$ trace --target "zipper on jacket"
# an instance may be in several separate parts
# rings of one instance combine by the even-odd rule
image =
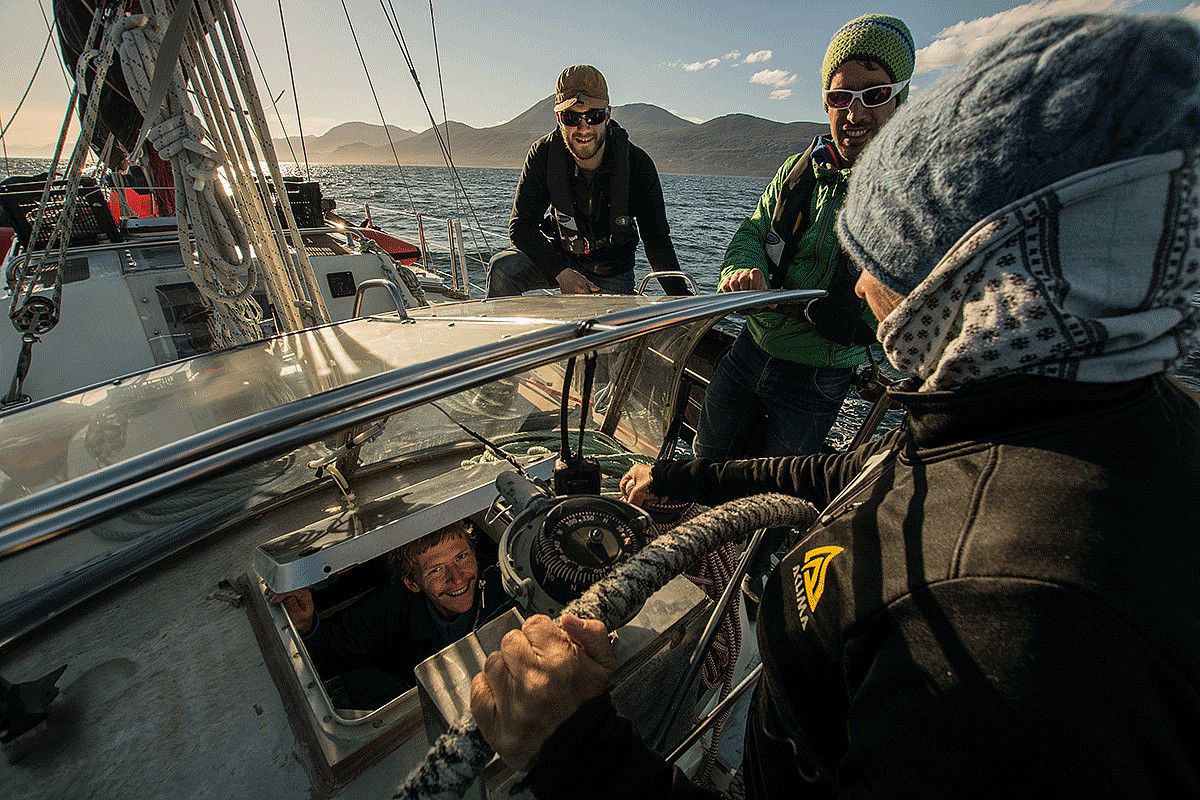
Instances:
[[[831,211],[822,222],[822,226],[815,247],[815,256],[819,263],[821,255],[821,247],[830,226],[833,218],[837,213],[837,203],[840,195],[847,182],[840,171],[834,181],[834,187],[829,203]],[[835,268],[837,244],[816,281],[817,286],[831,276],[831,270]],[[834,367],[834,362],[833,356],[835,345],[830,342],[827,346],[826,361],[826,367]]]
[[[833,191],[830,199],[831,213],[826,215],[817,239],[815,250],[816,259],[820,258],[822,245],[836,211],[837,202],[845,184],[840,172],[835,179]],[[824,266],[826,267],[817,280],[818,285],[822,282],[829,271],[833,259]]]

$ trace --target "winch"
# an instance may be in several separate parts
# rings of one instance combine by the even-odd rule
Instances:
[[[509,473],[497,479],[498,488],[513,508],[514,520],[500,541],[500,568],[506,591],[516,597],[527,613],[555,614],[618,564],[644,547],[657,533],[648,513],[617,499],[594,495],[578,495],[557,499],[520,475]]]

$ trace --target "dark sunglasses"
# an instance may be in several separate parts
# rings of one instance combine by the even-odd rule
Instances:
[[[861,90],[833,89],[824,91],[824,99],[827,105],[836,109],[845,109],[850,107],[854,99],[858,99],[864,107],[869,108],[881,106],[899,94],[910,82],[906,80],[896,83],[874,86]]]
[[[569,110],[560,111],[557,115],[560,122],[567,127],[578,127],[583,120],[590,126],[596,126],[602,124],[608,119],[609,111],[606,107],[599,109],[591,109],[584,112],[580,112]]]

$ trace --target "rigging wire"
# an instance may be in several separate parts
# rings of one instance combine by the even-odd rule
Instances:
[[[49,33],[45,44],[44,45],[33,74],[9,120],[5,123],[0,131],[0,141],[2,141],[9,127],[15,119],[33,86],[42,65],[51,41],[53,37],[53,27]]]
[[[344,0],[340,0],[361,62],[378,112],[398,169],[410,204],[411,212],[416,216],[417,212],[414,200],[403,168],[400,162],[393,139],[376,91],[349,12]]]
[[[248,44],[267,92],[268,97],[271,98],[272,105],[294,163],[299,163],[292,143],[277,103],[279,97],[274,96],[248,30],[237,0],[232,0],[232,4],[236,13]],[[282,97],[282,91],[279,96]]]
[[[56,40],[54,46],[59,58],[59,67],[68,90],[72,88],[71,79],[67,72],[64,59],[58,43]],[[57,21],[52,22],[44,7],[42,0],[38,0],[38,4],[45,23],[49,32],[53,33],[53,27]]]
[[[452,156],[452,152],[450,144],[450,133],[448,125],[448,116],[446,106],[442,72],[440,64],[440,54],[437,41],[436,28],[436,22],[434,14],[433,0],[429,0],[429,5],[433,46],[438,77],[439,91],[442,107],[446,141],[447,151]]]
[[[487,240],[487,236],[481,225],[456,168],[421,85],[410,51],[405,40],[393,5],[391,0],[380,0],[380,4],[412,77],[432,125],[434,134],[441,150],[456,191],[461,189],[476,230],[482,235],[486,247],[490,252],[490,244]],[[478,248],[475,230],[471,230],[473,243]]]
[[[439,90],[443,114],[443,125],[446,144],[446,151],[451,163],[453,163],[448,116],[446,106],[443,79],[440,63],[440,52],[438,47],[436,31],[436,22],[432,0],[429,0],[432,39],[438,78]],[[462,216],[462,207],[458,190],[453,184],[454,192],[455,213],[457,218]],[[474,240],[474,235],[472,234],[473,243],[478,251],[478,244]]]
[[[304,137],[302,121],[299,106],[288,38],[282,0],[277,0],[289,73],[296,112],[302,153],[304,158],[306,179],[311,179],[310,170]]]

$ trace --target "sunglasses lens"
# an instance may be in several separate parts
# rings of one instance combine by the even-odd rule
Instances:
[[[559,118],[563,125],[570,127],[577,127],[584,121],[593,126],[603,123],[607,118],[607,109],[592,109],[585,112],[580,112],[569,110],[559,112]]]
[[[837,109],[843,109],[849,107],[854,96],[848,91],[836,90],[828,90],[825,95],[826,101],[830,107]]]
[[[887,85],[868,88],[863,93],[863,104],[868,107],[874,107],[879,106],[887,102],[892,96],[892,87]]]

